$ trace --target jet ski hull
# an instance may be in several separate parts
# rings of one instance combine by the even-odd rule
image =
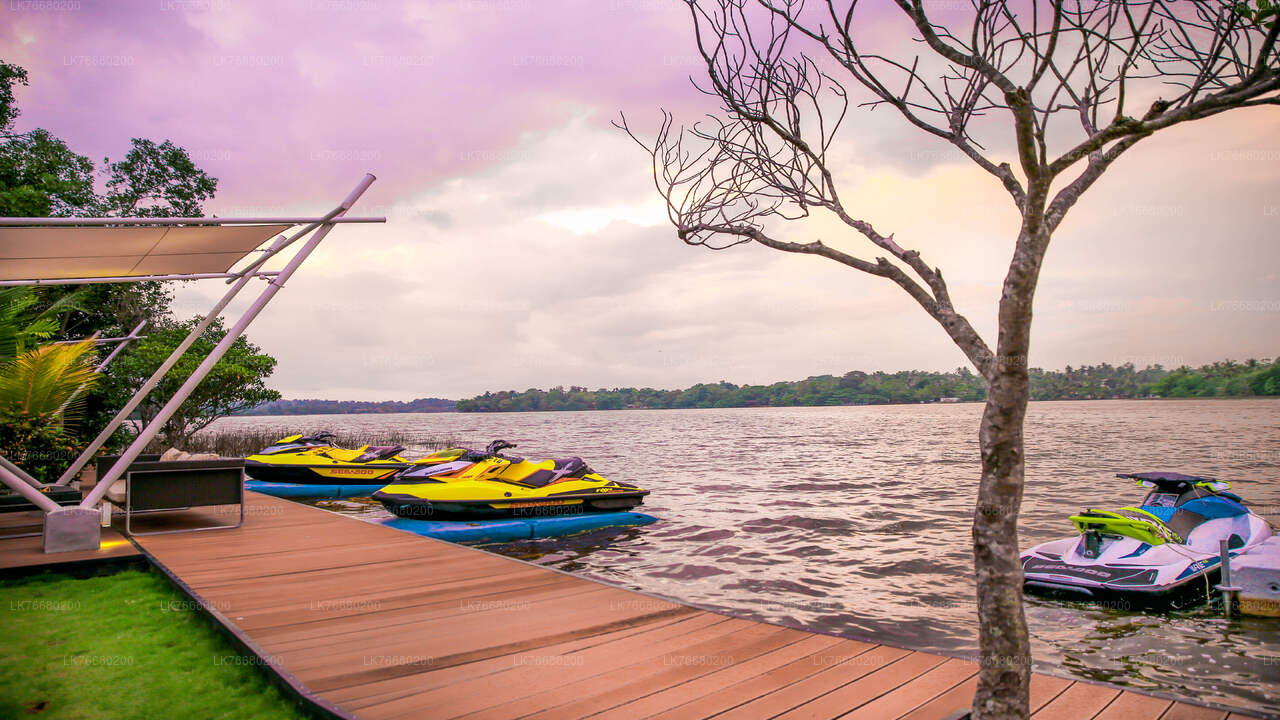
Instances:
[[[1183,607],[1204,602],[1219,581],[1221,560],[1218,551],[1218,539],[1226,539],[1231,543],[1230,557],[1244,554],[1271,535],[1270,525],[1256,515],[1247,514],[1214,519],[1200,524],[1183,544],[1170,542],[1154,545],[1132,537],[1102,536],[1100,545],[1091,552],[1083,535],[1044,543],[1022,553],[1025,592],[1033,594],[1102,602],[1122,600],[1133,606]]]
[[[373,495],[387,510],[398,517],[424,519],[510,518],[570,515],[599,512],[624,512],[641,505],[648,492],[643,490],[632,493],[591,494],[514,499],[509,498],[443,499],[433,500],[413,495],[391,492],[384,488]]]
[[[382,486],[399,471],[412,466],[410,464],[390,463],[381,463],[374,465],[351,465],[329,464],[324,465],[280,464],[256,461],[247,459],[245,463],[245,472],[250,478],[265,482],[330,485],[335,484]]]
[[[1177,575],[1178,579],[1161,583],[1153,582],[1157,574],[1153,568],[1135,567],[1078,566],[1029,553],[1023,556],[1024,576],[1024,590],[1029,594],[1060,599],[1090,601],[1124,609],[1132,607],[1178,608],[1203,603],[1209,589],[1219,583],[1219,560],[1195,561]]]

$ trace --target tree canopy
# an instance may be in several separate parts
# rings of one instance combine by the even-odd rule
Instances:
[[[214,196],[219,181],[197,166],[186,150],[170,140],[132,139],[129,151],[117,162],[105,157],[100,168],[43,127],[15,133],[14,122],[21,114],[13,90],[30,83],[25,69],[0,61],[0,216],[36,217],[57,216],[112,217],[203,217],[203,203]],[[92,335],[123,336],[143,321],[147,321],[146,340],[124,351],[85,398],[85,421],[77,431],[90,433],[111,418],[198,320],[176,320],[171,312],[172,283],[144,282],[0,291],[0,360],[35,342],[84,338]],[[164,430],[166,438],[180,438],[209,424],[212,420],[280,397],[264,385],[276,362],[242,337]],[[154,391],[141,412],[144,421],[153,416],[225,331],[215,323],[166,382]]]
[[[281,398],[280,394],[266,386],[265,382],[274,369],[277,361],[241,335],[162,429],[160,439],[169,446],[178,446],[191,435],[219,418],[238,413]],[[115,361],[101,385],[101,392],[112,407],[122,407],[137,388],[142,385],[196,325],[200,318],[193,319],[148,332],[147,337]],[[143,424],[149,423],[227,333],[220,320],[215,320],[137,410]]]

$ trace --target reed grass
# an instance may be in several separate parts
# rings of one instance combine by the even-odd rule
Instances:
[[[242,429],[238,430],[205,431],[197,433],[177,448],[189,453],[212,453],[224,457],[245,457],[256,453],[273,444],[287,434],[277,429]],[[466,446],[464,442],[447,435],[428,435],[389,429],[376,431],[334,431],[335,437],[331,441],[340,447],[357,448],[366,445],[403,445],[412,453],[425,453],[449,447]],[[154,440],[146,452],[161,453],[170,448]]]

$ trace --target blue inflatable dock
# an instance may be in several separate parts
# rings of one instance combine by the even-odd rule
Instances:
[[[331,485],[309,484],[279,483],[254,480],[246,480],[244,489],[281,498],[339,498],[369,496],[383,485],[382,483],[374,485]]]
[[[507,542],[526,539],[555,537],[611,527],[639,526],[656,522],[657,518],[646,514],[630,512],[613,512],[529,518],[513,518],[486,520],[433,521],[404,518],[385,518],[371,521],[400,530],[457,543],[469,544]]]

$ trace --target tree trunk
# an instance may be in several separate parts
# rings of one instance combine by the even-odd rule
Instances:
[[[1028,360],[1033,296],[1049,234],[1032,222],[1025,224],[1005,283],[999,311],[998,350],[988,381],[988,395],[980,428],[982,473],[973,528],[979,623],[980,658],[979,681],[973,704],[972,720],[1003,720],[1029,717],[1030,650],[1023,604],[1023,573],[1019,555],[1017,520],[1023,491],[1025,462],[1023,429],[1029,395]]]

